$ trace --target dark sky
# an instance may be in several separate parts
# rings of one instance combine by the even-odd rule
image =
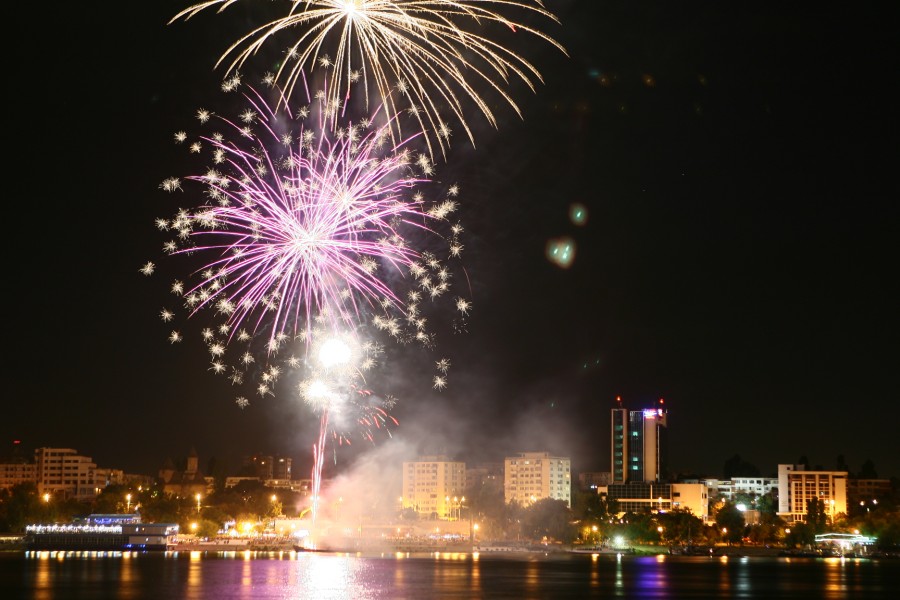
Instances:
[[[618,395],[634,409],[664,397],[670,412],[670,460],[673,471],[719,476],[725,461],[736,453],[767,475],[806,454],[812,465],[834,468],[841,454],[853,471],[872,458],[880,476],[900,476],[897,441],[898,305],[898,119],[896,31],[885,3],[866,2],[832,12],[773,3],[547,0],[563,24],[542,26],[568,49],[568,57],[539,43],[520,49],[546,76],[535,92],[514,88],[524,119],[498,107],[501,127],[495,132],[472,116],[479,146],[473,150],[460,136],[435,178],[460,183],[466,266],[474,303],[467,334],[439,343],[453,363],[449,388],[435,393],[418,357],[392,362],[394,378],[403,379],[394,437],[422,451],[446,451],[469,461],[500,460],[509,453],[544,449],[572,457],[575,471],[608,469],[609,411]],[[284,394],[239,409],[230,388],[211,374],[202,348],[170,345],[157,315],[169,276],[150,281],[138,268],[162,253],[154,219],[174,212],[158,184],[181,169],[171,135],[220,95],[215,59],[259,18],[239,7],[166,26],[186,2],[137,2],[120,11],[97,12],[77,3],[14,18],[28,42],[8,51],[6,228],[7,386],[0,428],[4,449],[18,438],[26,449],[63,445],[93,457],[99,466],[153,474],[163,461],[196,449],[201,458],[235,466],[242,456],[256,451],[294,455],[300,474],[308,467],[318,421]],[[569,235],[577,244],[573,265],[563,270],[544,257],[547,241]],[[580,227],[569,221],[569,206],[577,201],[588,208],[588,222]],[[338,469],[368,448],[359,444],[338,456]]]

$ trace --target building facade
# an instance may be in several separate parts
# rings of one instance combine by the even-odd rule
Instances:
[[[401,507],[405,509],[412,509],[425,518],[453,520],[459,519],[465,503],[466,466],[464,462],[454,461],[443,455],[423,456],[415,461],[403,462]]]
[[[622,406],[621,398],[617,398],[617,405],[611,412],[611,485],[630,482],[663,481],[668,478],[667,467],[667,412],[663,405],[664,401],[660,399],[655,407],[636,410],[630,410]]]
[[[35,479],[39,494],[50,493],[51,495],[83,501],[90,500],[96,497],[101,489],[96,480],[96,464],[88,457],[79,455],[76,450],[65,448],[39,448],[35,450]]]
[[[292,458],[276,455],[255,454],[244,459],[244,476],[254,476],[263,481],[268,480],[292,480]]]
[[[548,498],[565,501],[567,506],[571,506],[571,460],[567,457],[556,457],[544,452],[527,452],[511,457],[506,457],[504,463],[504,496],[506,504],[514,501],[526,507],[541,499]]]
[[[7,489],[19,484],[36,481],[36,465],[31,462],[17,462],[12,462],[0,463],[0,489]]]
[[[869,479],[849,478],[847,481],[847,499],[849,511],[858,513],[867,512],[877,507],[879,503],[890,497],[892,493],[891,481],[888,479]]]
[[[705,479],[704,482],[709,489],[709,493],[712,497],[721,496],[723,500],[733,501],[741,495],[758,498],[778,491],[778,478],[754,477],[734,477],[726,480],[714,479]]]
[[[620,516],[626,513],[645,514],[658,514],[678,510],[687,511],[705,522],[709,521],[709,492],[705,483],[672,483],[650,482],[615,483],[597,488],[600,496],[614,504],[616,512]]]
[[[779,493],[778,515],[789,522],[803,521],[807,513],[807,503],[814,499],[823,501],[826,515],[832,522],[837,514],[847,513],[847,483],[848,473],[844,471],[807,471],[802,465],[778,464]]]
[[[612,481],[612,472],[583,472],[578,475],[579,486],[582,491],[595,491],[599,488],[608,486]]]

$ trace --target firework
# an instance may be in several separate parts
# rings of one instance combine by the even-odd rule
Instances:
[[[186,314],[189,319],[208,317],[199,335],[209,354],[209,371],[227,378],[242,391],[234,401],[242,411],[251,404],[244,388],[254,388],[258,397],[273,396],[291,380],[290,395],[303,401],[320,420],[320,435],[314,448],[315,482],[319,481],[327,441],[338,447],[356,437],[373,442],[376,432],[388,434],[397,421],[389,414],[395,400],[373,394],[366,375],[381,362],[382,338],[434,348],[436,335],[425,323],[453,313],[454,330],[465,320],[472,302],[450,295],[451,267],[460,257],[462,225],[449,221],[457,206],[458,186],[450,186],[437,202],[427,202],[419,188],[433,183],[421,173],[431,162],[391,141],[385,126],[373,126],[373,118],[332,128],[322,124],[336,119],[323,94],[312,94],[306,104],[291,112],[279,89],[272,87],[270,103],[261,92],[248,88],[234,119],[202,109],[196,114],[205,132],[195,140],[180,130],[173,138],[207,164],[202,174],[167,178],[159,186],[168,193],[192,193],[204,200],[195,209],[179,209],[172,219],[158,219],[155,226],[169,238],[162,244],[165,255],[194,263],[189,277],[175,279],[169,289],[182,306],[164,307],[158,314],[167,326]],[[146,262],[139,271],[148,276],[158,271],[156,263]],[[434,363],[445,383],[449,359]],[[177,329],[168,334],[171,344],[190,336]],[[442,311],[442,299],[453,308]]]
[[[432,156],[435,142],[443,153],[448,148],[451,131],[445,115],[461,125],[472,144],[475,138],[466,118],[466,102],[472,102],[493,127],[498,127],[494,113],[479,88],[493,90],[521,117],[520,110],[508,90],[512,80],[519,80],[532,89],[542,80],[539,71],[523,57],[490,37],[538,38],[565,52],[560,43],[525,22],[535,17],[556,22],[556,17],[538,0],[291,0],[288,14],[251,31],[226,50],[216,65],[227,63],[226,76],[237,71],[270,40],[288,31],[290,40],[274,77],[290,94],[314,68],[326,68],[331,79],[328,103],[342,107],[358,94],[366,107],[374,97],[375,103],[384,105],[395,137],[402,138],[401,119],[392,118],[405,112],[424,135]],[[218,6],[219,13],[238,0],[209,0],[180,11],[170,22],[190,18],[205,9]],[[504,13],[520,13],[521,21]]]
[[[433,251],[418,249],[416,243],[429,236],[445,244],[446,260],[459,256],[461,226],[448,222],[457,206],[455,186],[440,202],[427,204],[416,187],[429,181],[414,172],[431,166],[427,159],[390,142],[386,126],[372,127],[371,119],[338,129],[333,140],[320,123],[334,117],[321,96],[291,115],[280,100],[271,105],[252,89],[245,96],[250,105],[236,121],[217,115],[205,118],[223,125],[228,134],[214,130],[188,146],[191,152],[208,152],[213,164],[202,174],[184,178],[203,186],[208,201],[195,210],[181,210],[170,220],[157,220],[157,228],[175,236],[162,246],[168,255],[201,254],[208,257],[193,283],[173,282],[172,292],[181,296],[192,314],[211,309],[222,321],[207,338],[214,358],[222,353],[222,344],[266,334],[267,352],[274,353],[288,340],[311,328],[314,318],[329,318],[335,330],[364,319],[375,311],[374,326],[398,338],[411,337],[427,344],[431,339],[418,312],[421,296],[434,300],[449,290],[450,271]],[[167,178],[160,187],[171,192],[182,191],[182,179]],[[399,296],[395,281],[415,282],[415,293]],[[443,223],[450,227],[444,235],[434,229]],[[148,262],[141,271],[150,275],[154,269]],[[304,127],[303,118],[316,120],[320,122]],[[301,115],[298,131],[290,131]],[[164,308],[167,322],[173,313]]]

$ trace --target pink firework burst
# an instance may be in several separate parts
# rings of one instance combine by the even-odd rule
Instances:
[[[204,135],[190,148],[210,150],[214,164],[203,174],[186,177],[205,186],[209,201],[194,211],[181,211],[164,226],[177,232],[189,245],[167,247],[172,254],[201,253],[208,258],[194,284],[184,287],[184,296],[193,313],[210,307],[223,317],[231,336],[243,329],[255,333],[266,327],[270,346],[282,335],[294,336],[317,315],[328,315],[337,326],[359,318],[361,307],[397,308],[402,312],[407,298],[400,298],[387,280],[396,276],[420,278],[420,268],[434,256],[418,251],[408,236],[435,234],[434,223],[446,220],[457,204],[450,198],[428,208],[414,188],[428,181],[414,172],[430,169],[430,162],[391,142],[387,125],[371,129],[371,118],[348,124],[333,135],[320,123],[335,116],[323,98],[291,115],[281,97],[273,108],[254,90],[244,94],[250,105],[236,121],[212,115],[231,135],[216,132]],[[298,115],[314,121],[317,114],[320,127],[301,126],[295,131]],[[166,189],[182,189],[175,178],[164,181]]]

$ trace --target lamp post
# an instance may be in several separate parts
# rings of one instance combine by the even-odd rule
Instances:
[[[130,512],[130,507],[131,503],[132,495],[133,494],[130,493],[126,494],[126,512]]]
[[[199,514],[201,510],[201,499],[202,497],[200,493],[196,493],[195,497],[197,505],[197,513]]]

